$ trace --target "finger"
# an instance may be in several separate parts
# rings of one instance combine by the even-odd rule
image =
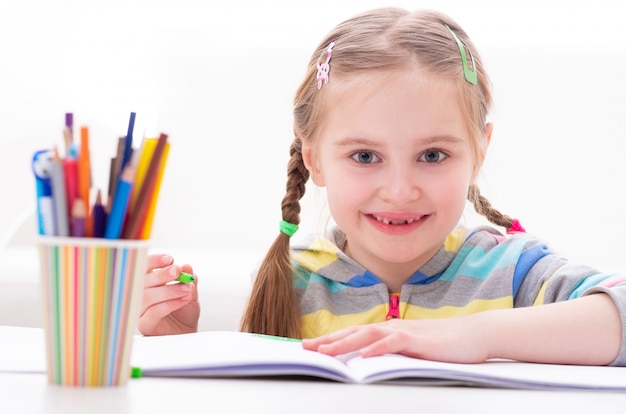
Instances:
[[[302,344],[305,349],[318,350],[319,346],[326,344],[333,343],[340,340],[354,332],[357,327],[348,327],[331,333],[314,338],[303,339]]]
[[[389,353],[404,353],[406,346],[410,341],[403,332],[396,331],[385,335],[384,335],[379,339],[361,348],[359,352],[362,357],[370,357],[377,356]]]
[[[382,326],[376,325],[364,325],[355,327],[356,329],[352,331],[348,334],[332,342],[329,342],[319,345],[318,352],[331,355],[339,355],[361,350],[363,348],[369,346],[387,335],[386,331]]]
[[[180,299],[175,299],[168,301],[159,303],[149,307],[141,314],[140,319],[141,330],[146,332],[153,331],[168,315],[185,306],[188,302],[188,300]]]
[[[192,300],[198,301],[198,289],[197,291],[198,277],[193,273],[193,269],[191,265],[187,264],[183,264],[181,267],[181,271],[184,272],[191,274],[194,276],[194,281],[192,282],[194,286],[194,288],[192,291]]]
[[[187,273],[192,274],[193,274],[193,269],[191,265],[187,264],[183,264],[181,267],[181,270]]]
[[[188,284],[178,283],[176,284],[166,285],[148,288],[144,289],[142,293],[142,298],[140,311],[140,315],[143,315],[147,309],[161,303],[179,299],[183,299],[186,303],[192,299],[195,288],[194,284]]]
[[[150,254],[147,258],[147,272],[150,272],[156,269],[165,267],[173,263],[173,258],[171,255],[163,254]]]
[[[146,274],[144,281],[144,288],[148,288],[163,285],[174,280],[179,276],[181,271],[180,266],[173,264],[162,268],[158,268],[149,273]]]

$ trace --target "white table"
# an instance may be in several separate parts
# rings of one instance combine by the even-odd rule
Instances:
[[[430,386],[382,384],[356,385],[317,380],[293,379],[264,379],[150,378],[130,379],[127,385],[114,387],[68,387],[48,384],[47,376],[39,369],[31,369],[29,373],[0,371],[0,412],[63,414],[81,413],[98,414],[185,413],[273,413],[292,412],[300,414],[313,413],[447,413],[480,413],[503,412],[507,414],[537,412],[579,413],[593,410],[594,414],[623,412],[626,402],[626,393],[583,391],[536,391],[454,386]],[[15,350],[10,344],[37,334],[37,328],[20,328],[0,326],[0,353]],[[42,355],[23,348],[28,355],[19,355],[10,361],[22,362],[2,365],[23,372],[32,361],[35,368],[42,365]]]
[[[126,386],[106,388],[78,388],[49,385],[44,374],[20,374],[0,373],[0,391],[2,406],[13,410],[4,412],[63,414],[82,413],[97,414],[186,413],[279,413],[286,412],[303,413],[407,413],[411,412],[432,413],[489,413],[494,412],[515,413],[544,412],[575,413],[591,411],[595,414],[623,412],[626,402],[626,394],[595,392],[568,392],[534,391],[457,387],[385,385],[357,385],[305,380],[273,380],[145,378],[131,380]]]

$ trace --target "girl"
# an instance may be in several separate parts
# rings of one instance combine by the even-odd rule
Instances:
[[[433,360],[476,363],[493,357],[547,363],[626,365],[626,278],[567,263],[538,240],[528,236],[518,222],[492,208],[475,184],[493,129],[486,119],[491,103],[490,85],[478,52],[462,28],[447,16],[433,12],[415,12],[387,8],[370,11],[339,24],[321,43],[313,55],[295,99],[295,137],[291,146],[286,195],[283,199],[280,232],[259,269],[240,329],[245,331],[301,338],[305,348],[333,355],[357,351],[363,356],[396,353]],[[152,256],[144,303],[140,327],[145,334],[192,332],[199,312],[195,290],[166,302],[162,284],[178,275],[170,257],[160,265]],[[290,239],[299,224],[300,202],[309,176],[316,185],[326,189],[329,209],[336,226],[327,237],[314,236],[290,247]],[[458,226],[467,200],[494,225],[505,228],[507,237],[491,226],[468,230]]]

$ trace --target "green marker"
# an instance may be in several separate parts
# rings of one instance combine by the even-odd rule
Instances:
[[[181,272],[177,279],[175,279],[179,282],[184,283],[192,283],[195,279],[193,275],[185,272]]]
[[[254,336],[268,339],[275,340],[291,342],[302,342],[302,340],[298,338],[285,337],[265,334],[253,333],[252,336]]]
[[[131,367],[131,378],[141,378],[143,375],[141,368],[137,367]]]

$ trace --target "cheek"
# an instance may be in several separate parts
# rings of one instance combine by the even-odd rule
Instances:
[[[428,190],[426,190],[432,199],[437,202],[440,206],[447,206],[452,209],[462,211],[465,206],[468,191],[471,180],[471,175],[466,173],[457,172],[444,179],[434,180],[429,180],[427,184]]]
[[[326,181],[326,199],[329,211],[339,226],[346,225],[347,219],[360,210],[361,203],[368,199],[369,194],[366,186],[361,185],[356,181],[348,179],[345,175],[340,175],[328,174]]]

